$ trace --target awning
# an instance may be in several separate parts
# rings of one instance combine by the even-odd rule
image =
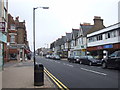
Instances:
[[[25,53],[27,54],[31,52],[30,50],[25,49]]]
[[[16,49],[9,49],[9,53],[17,53],[20,52]]]

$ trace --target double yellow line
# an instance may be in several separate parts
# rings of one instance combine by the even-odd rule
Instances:
[[[44,71],[54,82],[61,90],[70,90],[61,82],[54,76],[44,67]]]

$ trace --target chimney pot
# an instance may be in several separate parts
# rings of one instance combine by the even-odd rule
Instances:
[[[101,19],[101,17],[99,16],[94,16],[94,19]]]

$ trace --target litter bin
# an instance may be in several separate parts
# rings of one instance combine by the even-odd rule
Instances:
[[[34,69],[34,86],[40,86],[44,85],[44,68],[42,64],[35,64]]]

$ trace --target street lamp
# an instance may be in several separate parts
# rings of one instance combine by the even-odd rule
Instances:
[[[43,69],[43,65],[38,65],[36,64],[36,58],[35,58],[35,10],[39,8],[42,8],[42,9],[49,9],[49,7],[36,7],[36,8],[33,8],[33,46],[34,46],[34,56],[33,56],[33,59],[34,59],[34,84],[35,86],[41,86],[41,85],[44,85],[44,74],[43,74],[44,69]],[[40,67],[42,67],[40,68]],[[41,70],[40,70],[41,69]]]
[[[49,7],[35,7],[37,8],[33,8],[33,40],[34,52],[34,58],[33,56],[34,62],[34,67],[35,65],[35,61],[36,63],[35,56],[35,10],[39,8],[45,9],[49,9]]]

